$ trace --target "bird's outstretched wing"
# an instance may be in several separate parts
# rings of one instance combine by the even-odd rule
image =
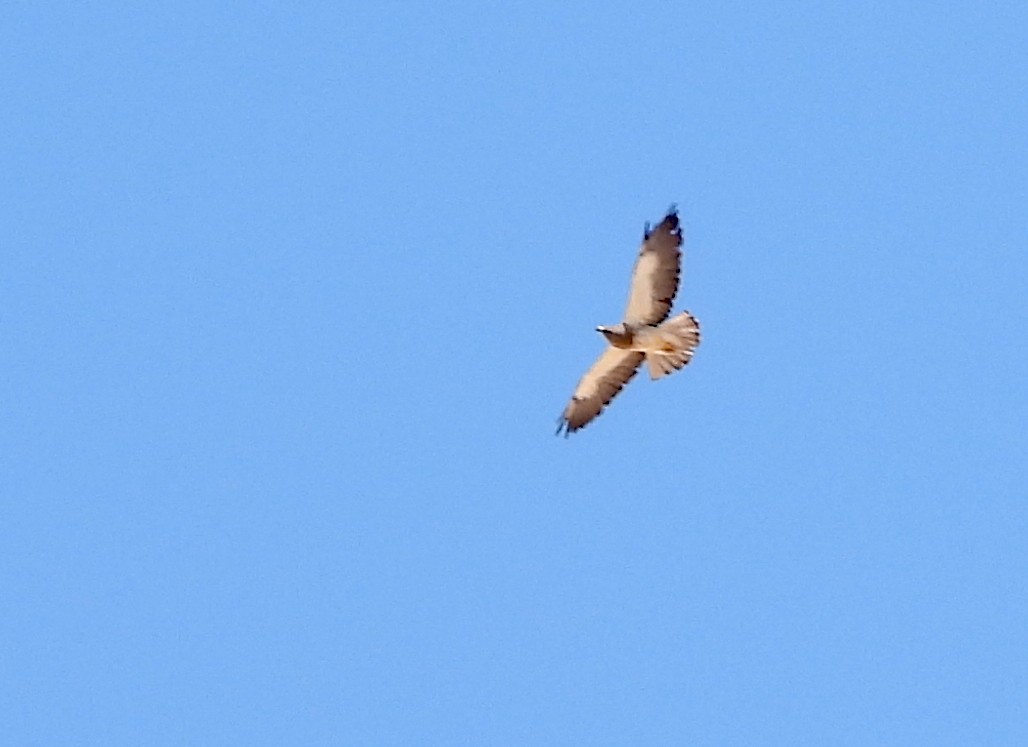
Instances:
[[[557,434],[564,432],[565,436],[583,427],[596,417],[634,375],[644,358],[644,353],[609,347],[597,360],[581,379],[569,403],[559,419]]]
[[[646,231],[639,255],[633,270],[628,303],[624,320],[630,324],[643,324],[654,325],[664,320],[668,315],[678,288],[680,273],[680,249],[682,238],[676,209],[673,205],[667,215],[655,229]]]

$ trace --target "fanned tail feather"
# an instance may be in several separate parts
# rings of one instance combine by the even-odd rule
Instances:
[[[658,331],[666,347],[659,352],[646,352],[646,362],[652,379],[656,379],[680,369],[690,362],[700,342],[700,329],[698,321],[687,311],[659,325]]]

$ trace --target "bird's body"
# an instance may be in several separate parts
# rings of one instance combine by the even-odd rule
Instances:
[[[571,433],[583,427],[596,417],[630,379],[645,359],[652,379],[656,379],[681,368],[689,362],[700,341],[699,322],[687,311],[667,320],[679,282],[681,236],[677,214],[673,208],[652,233],[647,228],[634,271],[625,320],[617,325],[596,327],[610,345],[583,377],[559,421],[558,432]]]
[[[680,339],[666,323],[662,325],[630,325],[622,323],[616,327],[600,327],[596,330],[602,333],[612,347],[646,353],[668,353],[673,352]]]

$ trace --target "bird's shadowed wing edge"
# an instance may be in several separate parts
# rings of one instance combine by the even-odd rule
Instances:
[[[609,347],[594,363],[580,381],[570,401],[558,421],[557,435],[563,432],[565,436],[582,428],[598,416],[604,408],[621,390],[636,373],[644,358],[644,353]]]
[[[628,302],[625,313],[625,321],[632,324],[658,324],[669,315],[679,284],[681,269],[681,249],[682,239],[677,210],[673,206],[658,226],[651,231],[647,230],[637,259],[633,269]]]

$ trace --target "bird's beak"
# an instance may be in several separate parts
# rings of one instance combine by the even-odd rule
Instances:
[[[602,326],[597,326],[596,329],[597,332],[604,332],[606,329],[606,327]]]

